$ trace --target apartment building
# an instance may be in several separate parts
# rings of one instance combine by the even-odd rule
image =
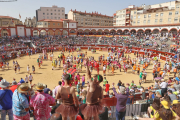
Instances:
[[[171,24],[180,23],[180,1],[178,0],[174,1],[172,1],[164,3],[157,4],[153,5],[143,5],[139,7],[135,7],[135,8],[131,10],[131,23],[133,26],[146,25],[156,25],[167,24]]]
[[[131,11],[135,6],[133,5],[129,5],[131,6],[127,6],[129,7],[121,10],[116,11],[116,21],[114,21],[113,25],[116,26],[130,26],[131,24],[130,23],[130,19],[131,15],[130,17]]]
[[[15,25],[18,25],[16,24],[21,25],[22,25],[22,21],[19,20],[19,19],[8,16],[0,16],[0,27],[15,27]]]
[[[29,18],[26,17],[24,24],[25,25],[27,26],[25,27],[36,27],[36,17],[35,16],[32,18],[29,17]]]
[[[126,9],[122,9],[124,10],[120,10],[116,11],[116,25],[114,26],[125,26],[126,13]]]
[[[40,9],[36,10],[36,21],[38,21],[44,19],[57,19],[55,20],[65,19],[65,8],[63,7],[51,6],[53,7],[40,7]]]
[[[96,12],[89,13],[78,11],[76,11],[76,9],[74,10],[70,10],[68,14],[68,19],[71,19],[78,22],[78,26],[113,26],[113,18],[112,16],[102,15],[102,14],[95,11]]]
[[[42,29],[39,34],[44,35],[68,35],[68,32],[67,29],[69,28],[76,29],[77,25],[77,22],[70,19],[52,20],[54,19],[44,19],[37,22],[37,28],[38,28]],[[71,33],[69,35],[74,35],[75,31],[74,30],[70,30],[69,32]],[[38,35],[38,33],[35,34]]]

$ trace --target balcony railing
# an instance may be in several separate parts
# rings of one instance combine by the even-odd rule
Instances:
[[[130,11],[127,11],[126,14],[130,14]]]

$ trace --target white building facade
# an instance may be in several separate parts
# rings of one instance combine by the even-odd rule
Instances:
[[[45,19],[57,19],[55,20],[65,19],[65,8],[63,7],[51,6],[53,7],[40,7],[40,9],[36,10],[36,21],[37,21]]]

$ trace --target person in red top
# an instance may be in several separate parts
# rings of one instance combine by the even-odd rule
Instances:
[[[105,90],[109,96],[109,89],[110,85],[108,84],[108,80],[105,86],[106,87]]]
[[[97,74],[99,75],[99,63],[97,62],[96,66],[97,70]]]
[[[14,92],[17,88],[18,86],[16,81],[14,81],[13,80],[12,85],[9,89],[14,93]]]

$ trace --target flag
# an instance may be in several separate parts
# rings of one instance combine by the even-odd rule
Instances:
[[[19,13],[19,17],[21,20],[21,15]]]
[[[14,23],[14,21],[15,20],[11,19],[11,22]]]

